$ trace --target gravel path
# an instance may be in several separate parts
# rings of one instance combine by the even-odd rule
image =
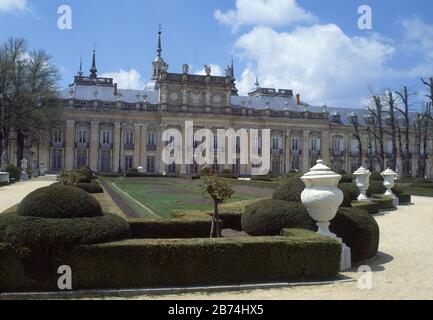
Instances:
[[[250,299],[258,300],[285,299],[417,299],[433,299],[433,278],[432,274],[433,266],[433,198],[413,197],[415,205],[398,207],[400,209],[376,217],[381,229],[380,253],[373,261],[366,262],[372,269],[372,290],[362,290],[358,288],[357,282],[337,283],[329,285],[296,287],[280,289],[260,290],[245,292],[236,292],[205,294],[196,293],[192,294],[159,296],[154,297],[144,296],[136,297],[135,299]],[[352,272],[344,273],[345,276],[358,280],[360,277],[355,268]]]
[[[56,182],[56,175],[48,175],[47,176],[35,178],[24,182],[18,182],[14,184],[7,186],[0,187],[0,212],[4,211],[22,201],[28,194],[37,189],[48,186]]]

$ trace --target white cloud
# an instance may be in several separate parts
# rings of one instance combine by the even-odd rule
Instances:
[[[18,10],[26,10],[28,9],[27,4],[27,0],[0,0],[0,12],[8,12]]]
[[[403,41],[403,47],[411,53],[420,54],[423,56],[426,55],[428,58],[433,59],[433,25],[429,25],[425,23],[418,17],[414,17],[409,19],[404,19],[398,22],[402,26]]]
[[[221,76],[223,75],[223,71],[221,67],[218,65],[214,64],[210,64],[209,67],[210,67],[212,72],[211,73],[212,76]],[[203,67],[204,68],[196,72],[197,75],[206,75],[205,68]]]
[[[322,104],[326,102],[331,105],[344,106],[350,103],[356,106],[361,103],[369,84],[373,84],[382,78],[387,71],[387,64],[396,50],[392,46],[383,41],[379,41],[376,37],[348,37],[335,23],[325,25],[315,25],[307,27],[300,27],[291,32],[277,32],[267,27],[257,27],[248,33],[241,36],[235,45],[241,51],[241,56],[253,66],[256,72],[260,77],[262,86],[291,89],[302,94],[305,101],[315,104]],[[238,89],[244,94],[251,88],[252,69],[250,65],[244,72],[240,80]]]
[[[132,69],[128,70],[120,69],[119,72],[115,72],[107,73],[102,74],[101,77],[106,77],[115,79],[114,80],[114,82],[118,84],[119,88],[128,89],[144,89],[145,85],[145,84],[140,74],[136,69]]]
[[[236,10],[230,10],[224,13],[220,10],[216,10],[214,13],[214,17],[222,24],[231,26],[235,30],[239,27],[245,25],[278,26],[290,25],[296,23],[313,23],[317,21],[317,18],[312,14],[307,12],[296,3],[296,0],[236,0]]]

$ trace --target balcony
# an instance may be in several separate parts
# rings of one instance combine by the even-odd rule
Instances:
[[[100,149],[105,150],[111,150],[113,148],[113,144],[111,143],[100,143]]]
[[[88,149],[89,147],[89,143],[87,142],[77,142],[75,145],[76,148],[79,149]]]
[[[156,151],[157,150],[157,146],[155,145],[147,145],[147,151]]]
[[[332,154],[334,158],[340,158],[344,156],[344,151],[340,151],[332,150]]]
[[[354,158],[358,158],[359,156],[359,151],[352,150],[351,152],[350,150],[350,157]]]
[[[125,144],[124,146],[124,150],[134,150],[134,144]]]
[[[315,156],[316,157],[321,156],[321,151],[319,150],[310,150],[310,154],[311,156]]]
[[[64,142],[52,141],[51,143],[51,147],[54,148],[64,148],[65,144]]]
[[[272,155],[282,155],[283,151],[282,149],[276,149],[272,150]]]
[[[302,154],[302,150],[291,150],[291,154],[294,156],[301,156]]]

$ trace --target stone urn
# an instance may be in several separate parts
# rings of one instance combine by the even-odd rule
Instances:
[[[357,199],[359,201],[369,201],[366,192],[369,186],[369,179],[371,174],[370,171],[361,166],[357,171],[352,174],[356,177],[356,185],[360,192],[360,194]]]
[[[316,165],[307,173],[301,178],[306,187],[301,196],[301,200],[313,220],[315,220],[318,227],[317,233],[329,237],[333,238],[340,242],[342,246],[342,251],[340,265],[340,271],[348,271],[351,267],[351,250],[343,243],[342,239],[339,238],[329,230],[330,222],[336,215],[339,207],[343,201],[343,192],[338,188],[338,184],[341,179],[341,175],[337,174],[324,164],[322,160],[318,160]]]
[[[399,203],[399,201],[395,194],[393,194],[392,189],[395,185],[395,180],[397,179],[398,175],[396,172],[389,168],[388,169],[381,173],[381,175],[384,179],[384,183],[383,184],[386,189],[385,196],[389,196],[393,198],[393,203],[396,207]]]
[[[316,165],[307,173],[306,173],[301,179],[307,188],[301,193],[301,200],[312,219],[317,222],[318,229],[318,233],[322,234],[326,236],[336,237],[336,235],[331,233],[329,229],[330,222],[335,216],[339,207],[343,201],[343,192],[338,187],[338,183],[341,179],[341,175],[335,173],[328,167],[324,165],[322,160],[318,160]]]
[[[145,172],[144,168],[141,166],[140,165],[137,169],[139,174],[144,174]]]

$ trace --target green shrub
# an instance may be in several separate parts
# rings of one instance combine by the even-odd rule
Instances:
[[[86,178],[81,172],[77,171],[69,171],[71,172],[61,171],[57,177],[57,181],[62,184],[68,186],[76,186],[80,183],[90,182],[91,181],[86,179]]]
[[[199,172],[200,177],[204,177],[213,175],[213,170],[209,167],[205,167],[201,169],[200,174]]]
[[[417,179],[412,183],[417,184],[433,184],[433,181],[429,179],[423,178],[419,178]]]
[[[90,182],[90,180],[92,180],[96,179],[96,177],[91,169],[87,167],[81,167],[80,169],[76,170],[77,172],[81,173],[84,177],[86,181],[84,182]]]
[[[230,229],[238,231],[242,231],[241,218],[242,220],[242,213],[240,212],[233,213],[225,212],[221,212],[219,215],[220,220],[222,221],[223,229]]]
[[[370,181],[369,186],[369,187],[366,192],[366,193],[368,197],[372,197],[374,195],[380,195],[385,193],[386,192],[386,188],[383,186],[383,182],[379,181]],[[401,187],[397,185],[392,189],[392,192],[397,195],[403,193],[403,191]]]
[[[343,202],[340,207],[351,207],[352,201],[358,200],[357,199],[360,193],[355,183],[341,183],[337,186],[343,191],[344,198]]]
[[[74,218],[95,217],[103,215],[101,207],[97,200],[84,191],[74,187],[57,185],[43,188],[34,191],[24,198],[18,207],[17,212],[18,215],[23,216],[47,218]]]
[[[252,176],[251,179],[251,181],[270,182],[273,182],[273,178],[268,176]]]
[[[304,206],[300,203],[283,201],[281,200],[267,199],[259,201],[248,206],[242,216],[241,221],[242,230],[253,236],[272,236],[279,235],[281,231],[284,227],[297,228],[315,229],[315,224],[308,214]]]
[[[77,188],[81,189],[91,194],[103,193],[104,192],[102,188],[99,184],[93,182],[91,183],[79,183],[77,186]]]
[[[379,207],[377,203],[370,201],[352,201],[351,205],[355,208],[361,209],[366,211],[370,214],[377,214],[379,211]]]
[[[225,169],[218,175],[222,178],[232,179],[236,179],[236,177],[230,169]]]
[[[138,170],[137,168],[129,168],[126,173],[126,176],[129,177],[137,177],[141,176],[141,175]]]
[[[184,219],[169,219],[157,220],[135,219],[128,219],[131,231],[131,237],[135,239],[154,239],[199,238],[205,238],[210,237],[211,225],[211,220],[205,218],[201,219],[188,220]]]
[[[351,248],[352,261],[357,262],[364,261],[373,257],[377,254],[379,246],[379,227],[375,219],[368,213],[366,211],[355,208],[340,208],[336,217],[332,220],[330,228],[331,232],[336,233],[341,238],[347,246]]]
[[[380,172],[376,171],[372,171],[370,177],[370,182],[373,181],[382,181],[383,183],[384,179],[383,177],[382,177]]]
[[[372,199],[371,200],[377,205],[379,210],[390,210],[394,208],[393,201],[394,200],[390,197],[382,195],[373,195]]]
[[[341,177],[340,183],[352,183],[353,181],[353,177],[351,175],[347,174],[342,174],[342,179]]]
[[[45,250],[52,250],[55,248],[63,248],[83,244],[92,244],[108,242],[126,239],[129,235],[129,226],[127,222],[119,216],[111,214],[90,218],[60,219],[53,219],[22,216],[12,213],[8,213],[0,215],[0,241],[18,247],[36,248],[38,251]]]
[[[301,202],[301,194],[305,188],[304,183],[300,180],[301,174],[297,174],[283,181],[279,187],[276,190],[273,195],[273,199],[286,201],[293,202]]]
[[[18,181],[20,180],[20,176],[22,172],[22,170],[21,168],[16,166],[17,165],[9,164],[6,168],[6,172],[8,172],[10,176],[10,178],[16,180],[14,181]]]
[[[411,202],[411,195],[406,193],[400,193],[402,194],[398,194],[397,196],[399,200],[399,204],[403,204],[402,205],[406,204],[410,204]]]
[[[428,179],[416,179],[411,185],[410,183],[410,187],[415,188],[420,188],[433,189],[433,181]]]
[[[280,231],[285,228],[300,228],[315,231],[317,230],[316,224],[310,217],[306,209],[300,203],[284,203],[284,201],[266,200],[254,204],[247,208],[242,218],[242,226],[245,231],[252,235],[275,235],[276,230]],[[340,208],[336,216],[331,223],[331,231],[337,234],[352,250],[352,261],[360,261],[368,259],[374,256],[377,252],[377,248],[379,244],[379,228],[374,218],[366,211],[355,208]],[[349,234],[347,230],[351,230]]]

